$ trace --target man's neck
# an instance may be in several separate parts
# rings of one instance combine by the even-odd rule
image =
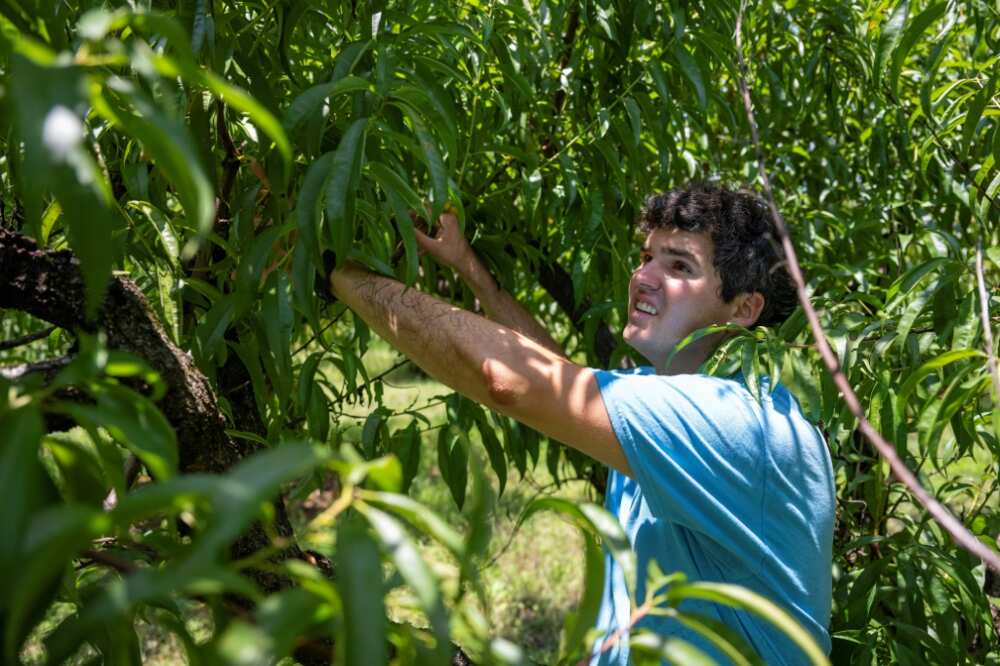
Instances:
[[[657,374],[668,375],[693,374],[698,373],[701,366],[706,359],[708,355],[689,348],[678,353],[671,358],[664,359],[661,363],[655,364]]]

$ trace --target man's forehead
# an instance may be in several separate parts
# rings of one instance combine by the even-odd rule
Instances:
[[[645,238],[642,246],[643,250],[656,254],[674,254],[704,260],[710,260],[712,256],[713,246],[711,239],[707,234],[700,232],[692,232],[672,227],[652,230]]]

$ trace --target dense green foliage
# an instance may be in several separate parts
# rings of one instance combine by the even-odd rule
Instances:
[[[370,375],[362,358],[371,339],[365,327],[315,288],[326,248],[471,307],[472,295],[416,252],[410,210],[432,219],[452,201],[477,252],[581,362],[617,364],[628,352],[601,350],[600,337],[618,325],[636,252],[633,223],[645,194],[701,177],[752,185],[759,175],[738,85],[734,4],[599,0],[523,2],[181,2],[107,12],[98,1],[2,3],[2,223],[53,250],[69,247],[79,259],[93,322],[113,271],[138,283],[171,342],[190,354],[215,391],[229,437],[259,450],[226,471],[192,464],[177,423],[164,418],[156,360],[111,349],[91,326],[61,327],[41,341],[5,353],[5,364],[71,355],[61,373],[5,372],[0,403],[1,566],[16,575],[0,594],[4,662],[14,660],[27,633],[57,599],[77,609],[46,641],[50,658],[59,662],[87,641],[109,662],[133,662],[138,649],[130,618],[159,623],[184,639],[190,660],[244,662],[283,657],[304,644],[356,665],[384,662],[390,641],[400,662],[442,663],[456,640],[478,661],[517,662],[517,647],[494,638],[476,608],[478,564],[488,541],[492,498],[511,472],[544,462],[557,473],[564,458],[582,475],[592,464],[456,396],[447,398],[451,424],[421,449],[421,413],[389,426],[380,377]],[[751,3],[742,31],[765,158],[826,330],[871,419],[935,494],[993,549],[999,531],[1000,397],[992,394],[974,266],[977,243],[983,247],[993,327],[1000,312],[1000,90],[1000,6],[984,2],[787,2]],[[832,662],[839,663],[998,663],[1000,654],[981,563],[957,548],[896,483],[867,444],[814,352],[800,312],[779,330],[734,339],[713,366],[781,376],[828,437],[838,481]],[[270,559],[290,546],[272,497],[301,501],[330,471],[339,474],[342,499],[299,531],[336,530],[333,582],[300,557]],[[617,549],[620,535],[599,508],[549,500],[531,508],[560,510],[587,532],[587,589],[578,614],[567,619],[562,658],[578,656],[595,613],[594,586],[600,584],[599,540]],[[405,494],[422,455],[436,455],[441,474],[475,529],[465,538]],[[462,568],[460,589],[444,591],[415,548],[417,536],[443,543]],[[779,616],[738,589],[687,586],[655,572],[669,604],[698,594]],[[384,590],[401,585],[409,586],[427,621],[421,629],[385,621]],[[217,629],[208,643],[196,644],[179,618],[178,599],[197,599],[213,607]],[[272,547],[233,562],[228,545],[260,518]],[[45,319],[7,309],[0,327],[6,340],[41,330]],[[681,661],[694,659],[687,646],[644,637],[635,647]],[[121,467],[129,451],[149,474],[131,491]],[[52,434],[58,417],[84,427],[72,437]],[[368,408],[363,424],[342,414],[344,404]],[[258,572],[271,570],[285,582],[268,589]],[[41,285],[11,282],[0,287],[30,294]],[[345,433],[361,425],[358,446],[342,446]],[[113,487],[118,505],[101,506]]]

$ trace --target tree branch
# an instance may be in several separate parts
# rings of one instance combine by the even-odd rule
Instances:
[[[983,266],[983,260],[982,239],[977,242],[975,265],[980,306],[981,321],[983,326],[984,344],[987,355],[989,369],[991,373],[994,391],[994,399],[1000,404],[1000,372],[998,368],[996,356],[994,352],[994,344],[991,325],[991,319],[989,313],[989,298],[986,290]]]
[[[585,325],[584,315],[592,307],[592,301],[585,296],[577,307],[572,278],[563,267],[554,262],[539,265],[539,283],[566,314],[574,328],[582,333]],[[609,366],[612,354],[618,345],[615,335],[604,321],[599,321],[596,329],[594,343],[594,351],[603,367]]]
[[[816,343],[816,347],[850,411],[859,420],[858,428],[888,462],[893,473],[913,494],[919,502],[953,539],[956,543],[981,559],[990,566],[1000,571],[1000,555],[989,549],[961,524],[944,506],[928,493],[898,455],[896,447],[885,440],[866,418],[861,403],[842,370],[839,359],[828,343],[817,313],[811,303],[805,280],[786,223],[776,205],[765,161],[749,87],[747,82],[748,68],[743,54],[742,23],[748,0],[742,0],[735,27],[736,54],[738,59],[740,89],[770,213],[779,234],[789,273],[795,283],[799,300],[804,310]]]
[[[0,377],[12,381],[17,381],[22,379],[29,374],[38,373],[43,373],[47,378],[51,378],[60,370],[65,367],[72,361],[72,357],[68,355],[54,359],[48,359],[33,363],[24,363],[6,366],[0,366]]]
[[[0,341],[0,351],[5,351],[22,346],[47,337],[58,327],[51,326],[46,329],[10,340]]]

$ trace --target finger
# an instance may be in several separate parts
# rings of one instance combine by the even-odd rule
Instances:
[[[418,244],[424,248],[430,247],[434,243],[434,239],[426,234],[415,226],[413,231],[416,240]]]
[[[413,223],[415,229],[425,233],[429,232],[429,226],[424,218],[420,216],[417,212],[410,210],[408,212],[410,218]]]
[[[450,232],[457,231],[458,227],[458,221],[456,216],[452,213],[446,212],[439,216],[438,225],[443,231],[446,230]]]

